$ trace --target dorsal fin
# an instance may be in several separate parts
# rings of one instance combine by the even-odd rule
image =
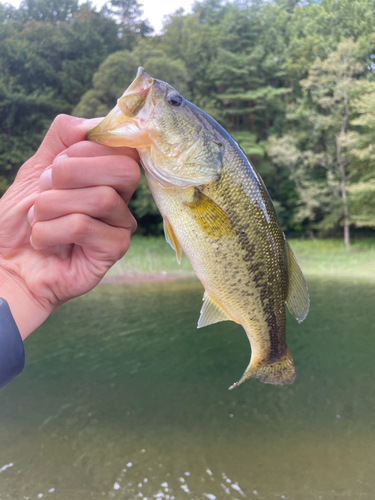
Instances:
[[[308,313],[310,304],[308,288],[304,277],[292,250],[286,241],[287,264],[288,268],[288,277],[289,281],[287,298],[286,299],[286,303],[290,312],[300,324],[305,319]]]
[[[203,305],[201,309],[200,315],[197,328],[201,328],[208,325],[223,321],[232,320],[223,309],[212,300],[205,291],[203,298]]]
[[[176,236],[171,225],[166,217],[164,217],[163,220],[163,227],[165,235],[166,240],[175,251],[176,253],[176,258],[179,265],[181,262],[181,253],[182,251]]]

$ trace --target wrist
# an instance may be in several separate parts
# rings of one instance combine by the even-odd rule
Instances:
[[[46,320],[50,313],[36,298],[30,291],[20,277],[5,269],[0,267],[0,297],[4,298],[8,303],[11,312],[23,340]]]

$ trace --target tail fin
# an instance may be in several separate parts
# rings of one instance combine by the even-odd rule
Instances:
[[[289,349],[287,347],[285,353],[275,361],[269,364],[257,364],[253,366],[252,360],[248,367],[239,381],[232,385],[229,389],[230,390],[240,385],[246,380],[250,378],[257,378],[262,382],[277,385],[286,385],[294,383],[296,374],[293,359]]]

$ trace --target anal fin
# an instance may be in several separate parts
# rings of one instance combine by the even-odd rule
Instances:
[[[208,325],[227,320],[232,320],[225,311],[210,298],[206,291],[203,297],[203,305],[201,309],[200,315],[197,328],[201,328]]]
[[[305,319],[308,313],[310,304],[309,293],[305,279],[294,254],[288,243],[286,242],[287,263],[288,271],[288,278],[289,282],[286,303],[290,312],[300,324]]]
[[[170,225],[169,221],[165,216],[163,219],[163,227],[165,235],[166,240],[175,251],[176,253],[176,258],[179,265],[181,262],[181,255],[182,251],[176,236],[171,225]]]

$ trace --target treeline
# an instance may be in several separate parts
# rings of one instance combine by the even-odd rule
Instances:
[[[237,0],[230,2],[219,0],[195,1],[192,15],[179,10],[167,18],[162,35],[153,35],[152,27],[143,19],[141,7],[136,0],[111,0],[99,13],[88,3],[79,6],[75,0],[24,0],[19,9],[0,4],[0,187],[4,188],[12,179],[22,162],[34,152],[54,115],[63,112],[87,117],[102,116],[109,111],[134,77],[138,66],[142,65],[150,75],[166,81],[221,123],[236,139],[264,179],[272,197],[282,226],[288,234],[316,236],[344,235],[349,245],[349,230],[373,234],[375,222],[375,0]],[[140,233],[156,233],[161,231],[160,218],[143,178],[131,203],[139,224]]]

